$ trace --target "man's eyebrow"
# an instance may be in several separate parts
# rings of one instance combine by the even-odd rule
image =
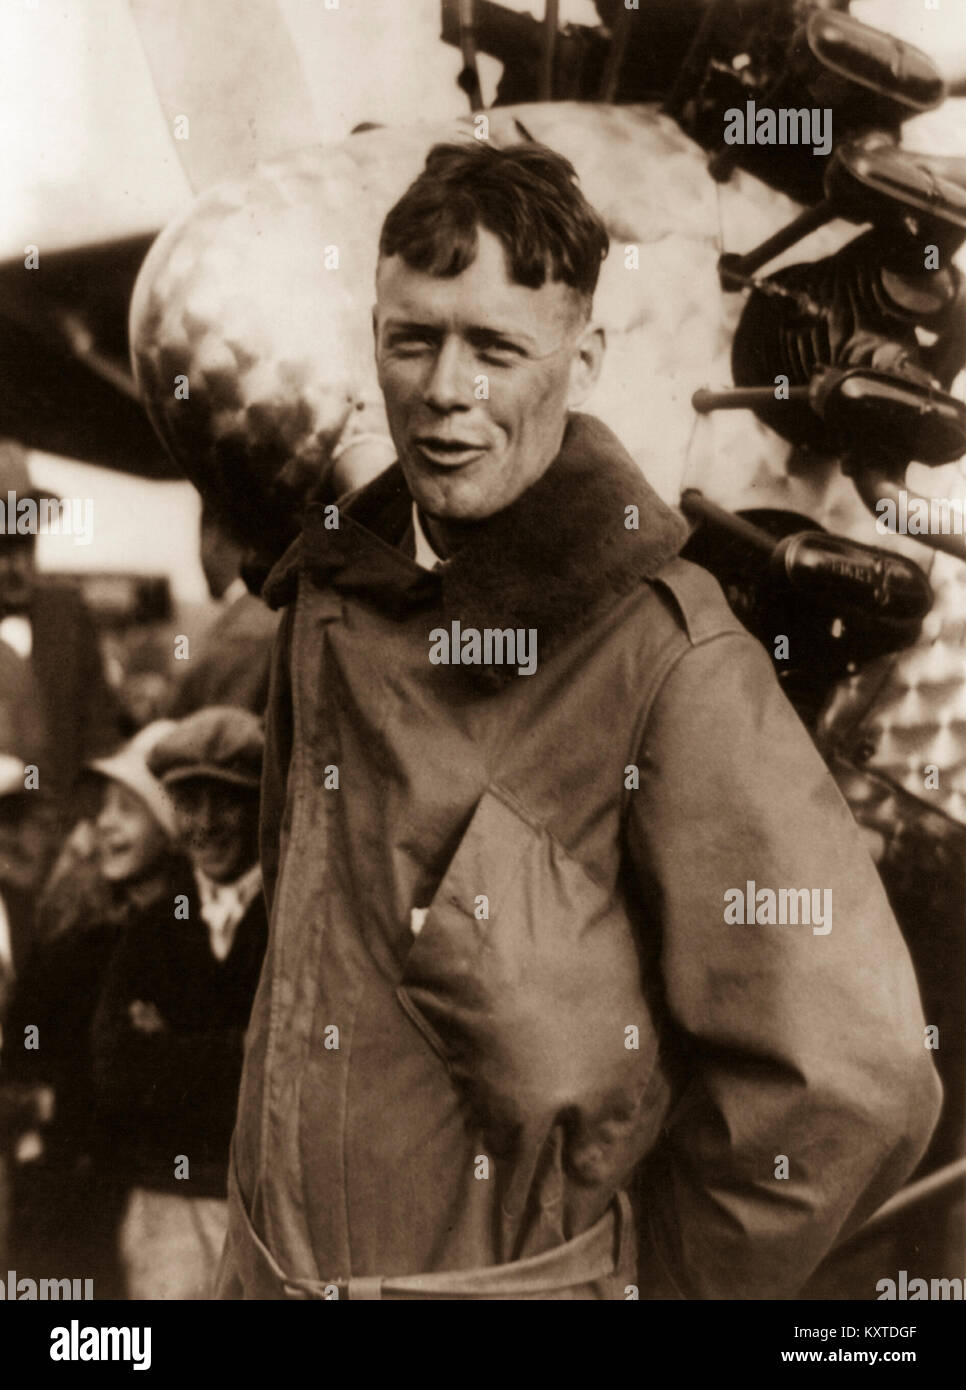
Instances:
[[[513,329],[504,329],[481,325],[472,325],[464,329],[464,336],[473,346],[491,347],[498,343],[509,343],[523,350],[533,350],[536,341],[524,332]],[[407,319],[390,318],[386,319],[386,330],[392,332],[415,332],[439,334],[444,330],[438,324]]]
[[[439,333],[439,326],[433,324],[414,320],[387,318],[386,323],[386,331],[410,331]]]
[[[465,330],[465,335],[468,341],[475,346],[486,347],[491,347],[501,343],[511,344],[521,350],[531,350],[535,345],[534,340],[526,333],[512,329],[502,329],[483,326],[471,326]]]

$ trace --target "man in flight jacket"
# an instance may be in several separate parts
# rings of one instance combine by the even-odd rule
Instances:
[[[271,913],[269,948],[250,1023],[230,1179],[230,1218],[219,1288],[224,1297],[363,1298],[763,1298],[795,1295],[824,1255],[900,1186],[922,1155],[940,1104],[914,974],[902,939],[845,803],[777,684],[767,655],[732,616],[714,580],[676,557],[684,531],[606,426],[576,411],[598,375],[604,344],[589,315],[607,235],[562,158],[536,145],[502,149],[439,146],[382,227],[374,320],[377,363],[398,461],[334,512],[318,506],[268,582],[268,601],[285,609],[274,661],[263,788],[262,860]]]

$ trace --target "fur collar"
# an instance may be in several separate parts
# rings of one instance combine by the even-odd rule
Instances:
[[[263,594],[273,608],[293,600],[300,569],[319,585],[365,595],[371,601],[396,614],[436,598],[446,622],[458,620],[463,628],[536,628],[540,655],[544,658],[637,586],[653,577],[678,551],[688,533],[685,521],[658,497],[612,432],[595,417],[573,413],[569,418],[560,453],[540,479],[510,506],[479,524],[440,574],[427,573],[397,547],[410,522],[410,497],[398,462],[340,505],[339,530],[325,530],[323,507],[309,508],[302,536],[270,575]],[[467,668],[489,687],[498,686],[514,674],[513,668]],[[638,529],[624,525],[629,505],[638,508]]]

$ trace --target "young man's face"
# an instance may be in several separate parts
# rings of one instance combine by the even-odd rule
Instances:
[[[194,866],[216,883],[228,883],[239,877],[257,860],[259,794],[257,789],[243,787],[210,778],[190,778],[169,787],[174,807],[179,840]]]
[[[541,476],[559,451],[568,409],[580,404],[596,381],[603,352],[602,336],[586,324],[579,298],[570,287],[554,281],[533,290],[509,280],[503,246],[493,234],[479,227],[477,258],[459,277],[441,278],[413,269],[398,255],[379,262],[374,320],[377,367],[391,431],[409,490],[424,513],[440,522],[481,520],[508,506]]]

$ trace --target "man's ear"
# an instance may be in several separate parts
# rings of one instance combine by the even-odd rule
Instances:
[[[568,408],[572,409],[580,406],[590,394],[596,384],[600,374],[606,349],[606,341],[604,329],[589,322],[582,331],[575,346],[568,397]]]

